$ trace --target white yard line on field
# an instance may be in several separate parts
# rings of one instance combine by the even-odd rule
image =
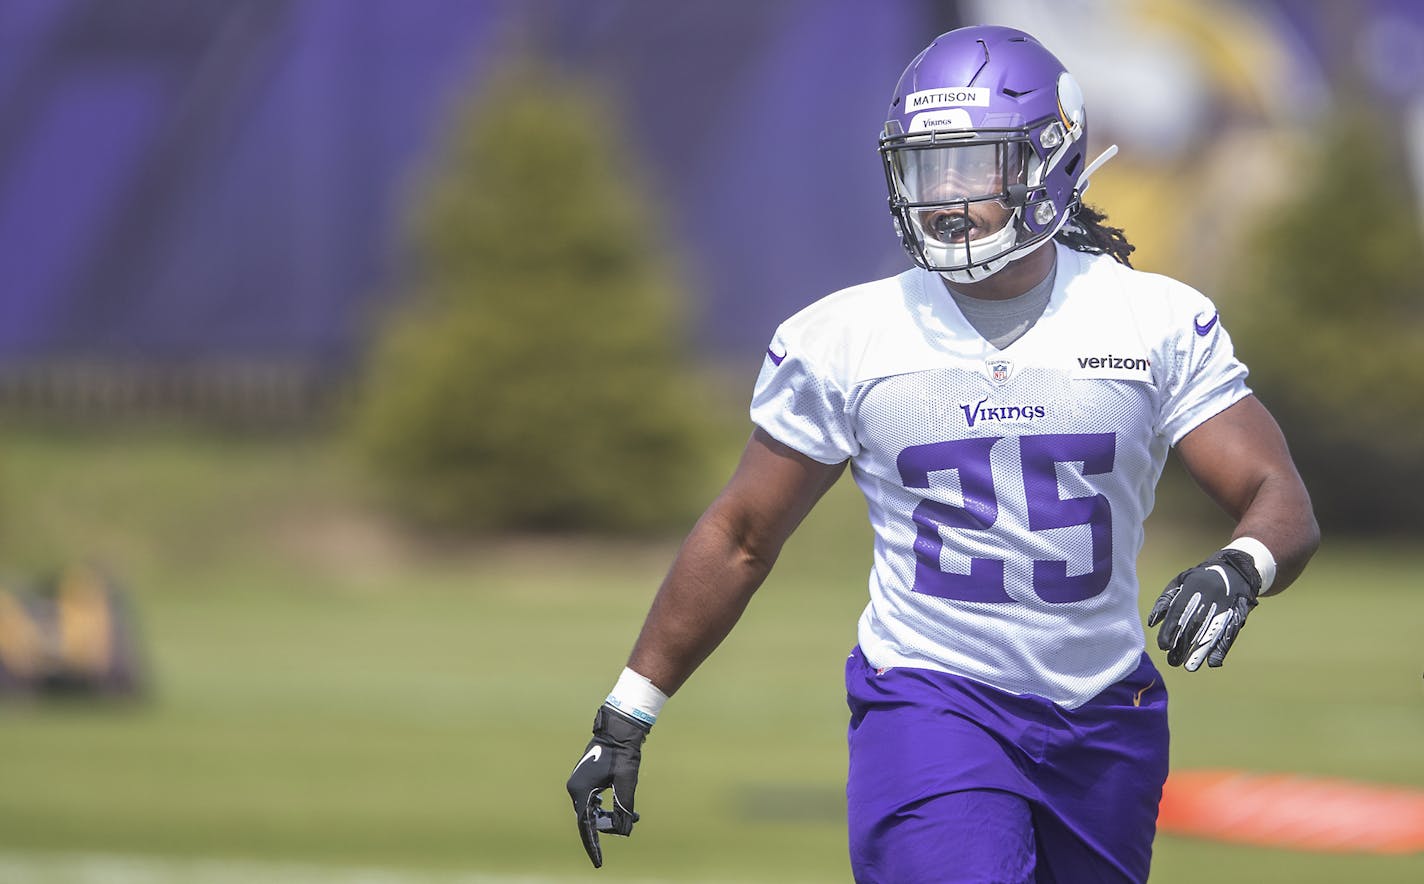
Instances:
[[[507,875],[478,872],[417,871],[377,866],[341,866],[256,860],[181,858],[90,853],[34,853],[0,852],[0,882],[23,882],[27,884],[252,884],[259,881],[263,884],[565,884],[586,878],[560,878],[532,875]]]

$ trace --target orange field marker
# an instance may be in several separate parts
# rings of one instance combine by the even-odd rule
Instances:
[[[1368,784],[1341,779],[1292,774],[1266,774],[1224,770],[1174,772],[1166,782],[1159,814],[1160,831],[1255,845],[1311,851],[1404,854],[1424,851],[1424,790]]]

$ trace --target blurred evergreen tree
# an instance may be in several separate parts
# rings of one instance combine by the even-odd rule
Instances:
[[[1407,166],[1388,130],[1363,111],[1342,115],[1324,134],[1316,162],[1292,175],[1297,189],[1266,220],[1249,242],[1235,279],[1240,315],[1230,318],[1239,350],[1252,371],[1250,383],[1284,427],[1294,455],[1312,495],[1324,531],[1333,535],[1412,534],[1424,526],[1424,302],[1424,235]]]
[[[446,163],[417,211],[413,291],[380,333],[357,407],[354,437],[402,511],[436,527],[489,532],[530,531],[652,532],[685,530],[707,494],[709,398],[696,379],[678,310],[687,295],[678,286],[651,207],[641,193],[620,140],[612,103],[583,83],[560,77],[525,57],[494,76],[456,130]]]

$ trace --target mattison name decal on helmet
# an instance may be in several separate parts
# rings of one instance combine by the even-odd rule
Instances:
[[[941,107],[962,107],[966,106],[987,107],[990,103],[990,90],[985,87],[957,87],[951,88],[923,90],[911,93],[905,97],[905,111],[912,112]]]
[[[910,133],[933,130],[954,129],[967,129],[972,128],[972,121],[967,111],[959,108],[951,108],[917,114],[912,118],[909,128]]]

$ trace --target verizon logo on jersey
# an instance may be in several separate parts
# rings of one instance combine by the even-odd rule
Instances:
[[[1151,363],[1149,359],[1143,358],[1120,357],[1113,355],[1104,355],[1106,356],[1076,357],[1080,369],[1097,368],[1144,371],[1150,370]]]
[[[966,404],[960,405],[969,427],[973,427],[978,422],[1030,421],[1047,416],[1043,405],[1005,406],[984,407],[989,398],[987,397],[972,405]]]

